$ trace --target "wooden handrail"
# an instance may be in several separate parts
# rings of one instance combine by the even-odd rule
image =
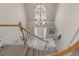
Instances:
[[[44,40],[41,38],[40,38],[32,33],[32,32],[22,26],[21,22],[18,23],[20,24],[0,24],[0,27],[18,27],[16,26],[20,27],[21,32],[22,31],[25,30],[26,31],[30,34],[41,40],[45,42],[49,42],[45,40]]]
[[[44,42],[49,42],[47,40],[43,40],[43,38],[39,38],[39,37],[35,35],[30,31],[26,28],[22,26],[24,25],[21,24],[21,22],[19,22],[19,26],[21,31],[25,30],[27,32],[40,40]]]
[[[22,26],[21,22],[19,22],[19,26],[21,31],[23,31],[23,30],[27,32],[40,40],[45,42],[49,42],[47,40],[43,40],[43,38],[39,38],[39,37],[35,35],[30,31],[26,28]]]
[[[0,24],[0,27],[15,27],[19,26],[19,24]]]
[[[27,29],[23,27],[21,28],[26,31],[37,38],[45,42],[49,42],[45,40],[44,40],[41,38],[40,38],[32,33],[32,32]]]
[[[78,48],[79,48],[79,41],[78,41],[72,45],[71,46],[67,48],[62,51],[51,54],[49,55],[52,56],[64,56],[68,54],[69,53],[73,52],[74,51]]]

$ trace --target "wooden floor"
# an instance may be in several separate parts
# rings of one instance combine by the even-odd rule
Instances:
[[[47,52],[47,51],[36,50],[36,49],[33,49],[27,46],[25,48],[21,46],[9,46],[9,45],[4,46],[2,49],[0,49],[0,56],[46,56],[49,55],[50,53]],[[52,52],[51,53],[52,53]]]
[[[20,46],[11,46],[7,45],[1,49],[0,52],[0,56],[24,56],[25,54],[25,49]]]

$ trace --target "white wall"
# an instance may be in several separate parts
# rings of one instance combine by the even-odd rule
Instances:
[[[21,31],[20,33],[19,27],[0,27],[0,39],[3,43],[4,44],[14,44],[15,41],[15,44],[18,44],[17,41],[21,43],[20,39],[21,37],[20,38],[21,34]]]
[[[26,19],[24,9],[24,8],[23,4],[15,4],[9,3],[11,4],[6,3],[4,4],[0,4],[0,23],[10,23],[8,24],[12,23],[10,24],[14,23],[14,24],[19,22],[20,20],[24,25],[26,21]]]
[[[55,24],[58,30],[58,31],[62,33],[62,37],[59,41],[58,39],[57,47],[59,51],[62,50],[67,47],[69,43],[72,39],[75,33],[79,27],[79,4],[59,4],[58,12],[57,12]]]
[[[6,3],[4,4],[0,4],[0,24],[18,24],[19,21],[21,21],[23,25],[26,25],[26,19],[27,21],[25,14],[24,5],[19,3],[20,4],[14,4],[16,3],[12,4],[13,3],[10,4]],[[14,40],[14,41],[18,39],[19,39],[20,34],[21,34],[19,30],[19,28],[13,27],[6,27],[8,28],[2,27],[4,28],[0,27],[0,36],[2,40],[6,41],[6,43],[11,40],[11,41]]]

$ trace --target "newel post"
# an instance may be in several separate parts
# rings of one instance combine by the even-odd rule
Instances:
[[[23,38],[22,39],[24,43],[24,48],[26,46],[26,42],[23,30],[23,26],[22,26],[21,22],[19,22],[19,26],[20,30],[22,33]]]

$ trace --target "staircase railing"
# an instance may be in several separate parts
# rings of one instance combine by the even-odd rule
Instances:
[[[7,47],[12,47],[12,45],[16,45],[14,46],[20,45],[24,45],[23,41],[20,37],[19,41],[17,37],[16,39],[18,40],[8,40],[4,39],[3,42],[4,45],[8,45],[7,44],[10,46]],[[7,33],[7,30],[5,29],[12,29],[17,27],[19,30],[19,24],[0,24],[0,28],[4,29]],[[6,33],[6,35],[7,35],[7,34]],[[2,37],[1,36],[1,38],[2,38]],[[6,42],[7,42],[8,43],[6,43]]]
[[[44,39],[37,36],[30,31],[26,28],[22,26],[21,22],[19,22],[19,25],[22,32],[23,32],[23,30],[27,32],[31,35],[32,35],[42,41],[47,42],[47,40],[42,40]]]
[[[77,42],[65,49],[63,51],[57,52],[50,54],[50,56],[63,56],[67,55],[72,52],[76,50],[78,47],[79,49],[79,41],[77,41]],[[19,23],[21,31],[23,32],[23,30],[27,32],[31,35],[32,35],[40,40],[44,42],[48,42],[49,41],[43,40],[43,39],[38,37],[38,36],[35,35],[30,31],[26,28],[22,26],[21,22]],[[29,37],[29,36],[28,35],[28,37]]]
[[[22,22],[19,22],[19,26],[22,33],[24,40],[23,38],[25,46],[27,43],[25,42],[29,41],[30,39],[30,43],[28,44],[33,43],[35,42],[31,42],[33,40],[34,41],[35,37],[37,41],[38,40],[42,42],[42,43],[46,43],[44,44],[46,45],[48,41],[43,39],[44,38],[41,38],[37,36],[29,30],[24,26],[20,23]],[[35,44],[39,46],[39,48],[41,47],[37,44]],[[41,44],[40,43],[40,45],[41,45]],[[46,46],[45,45],[45,47],[46,47]],[[28,40],[28,39],[29,39],[29,40]]]
[[[78,47],[79,49],[79,41],[78,41],[72,45],[71,46],[67,48],[62,51],[51,54],[49,55],[52,56],[63,56],[67,55],[72,52],[74,52]]]
[[[24,45],[26,45],[26,41],[27,37],[26,39],[25,36],[24,31],[27,32],[28,35],[27,36],[29,37],[33,36],[44,42],[48,42],[45,40],[42,39],[44,38],[39,38],[39,37],[35,35],[30,31],[26,28],[24,27],[23,26],[20,21],[19,24],[0,24],[0,27],[19,27],[21,32],[22,32],[22,36],[23,38],[22,39],[24,43]],[[14,43],[15,45],[15,42]]]
[[[45,40],[43,40],[43,39],[38,37],[38,36],[35,35],[30,31],[26,28],[22,26],[21,22],[18,23],[20,24],[0,24],[0,27],[19,27],[21,32],[22,32],[23,38],[22,39],[24,43],[24,45],[26,45],[26,41],[28,40],[25,40],[30,38],[31,39],[32,38],[32,40],[34,36],[35,37],[44,42],[49,42]],[[57,52],[50,54],[50,56],[63,56],[67,55],[72,52],[74,52],[78,47],[79,49],[79,41],[77,41],[77,42],[70,46],[64,49],[63,51]],[[20,42],[18,40],[17,42],[13,42],[14,46],[15,45]],[[27,37],[25,37],[24,31],[27,32]],[[33,37],[31,37],[31,36],[32,36]],[[22,41],[21,40],[21,42],[22,42]]]

